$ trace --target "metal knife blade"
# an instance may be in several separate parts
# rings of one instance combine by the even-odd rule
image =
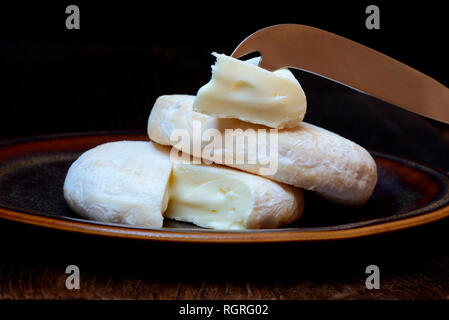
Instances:
[[[410,111],[442,122],[449,123],[449,89],[434,79],[386,55],[353,41],[329,32],[309,26],[293,24],[279,24],[262,29],[254,33],[241,42],[231,56],[236,58],[257,51],[261,54],[262,58],[259,66],[271,71],[284,67],[296,68],[322,76]]]

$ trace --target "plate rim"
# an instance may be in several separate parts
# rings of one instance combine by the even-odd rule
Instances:
[[[158,229],[149,229],[107,225],[53,218],[0,208],[0,218],[12,221],[59,230],[93,235],[142,240],[150,240],[168,242],[213,243],[256,243],[307,242],[349,239],[386,233],[415,227],[439,220],[449,216],[449,203],[445,206],[423,214],[407,218],[349,229],[316,231],[304,231],[284,230],[265,232],[204,232],[179,231]]]
[[[212,243],[271,243],[294,242],[326,241],[356,238],[381,234],[411,228],[439,220],[449,216],[449,202],[442,206],[418,215],[395,220],[366,225],[348,229],[308,231],[302,231],[287,229],[275,230],[263,230],[269,232],[252,232],[206,231],[202,232],[185,230],[136,228],[132,226],[99,224],[94,221],[79,221],[34,214],[8,208],[0,207],[0,218],[21,223],[53,229],[92,235],[142,240],[149,240],[167,242]],[[124,131],[90,132],[46,135],[13,139],[0,142],[0,148],[22,143],[27,143],[51,139],[59,139],[101,135],[110,136],[120,135],[143,136],[141,131]],[[439,168],[417,161],[395,156],[374,150],[369,150],[379,156],[411,163],[431,169],[449,178],[449,173]]]

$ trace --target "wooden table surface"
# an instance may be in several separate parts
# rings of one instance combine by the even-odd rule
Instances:
[[[449,299],[449,220],[445,219],[425,226],[393,233],[357,239],[330,242],[256,245],[205,245],[160,243],[118,239],[58,231],[0,220],[0,299],[288,299]],[[35,93],[16,99],[13,86],[5,91],[11,107],[7,113],[11,123],[10,129],[2,127],[2,134],[37,134],[47,130],[61,132],[66,130],[128,128],[131,122],[144,129],[149,110],[147,106],[166,88],[181,93],[207,79],[210,71],[193,64],[175,64],[178,56],[194,57],[193,51],[180,50],[165,56],[163,51],[144,51],[155,55],[162,63],[160,67],[151,64],[152,60],[135,52],[115,51],[108,61],[97,46],[87,68],[72,68],[74,80],[82,78],[82,72],[97,71],[97,77],[84,77],[82,81],[67,84],[52,80],[58,78],[49,76],[40,82],[40,92],[35,89],[35,83],[21,81],[22,89]],[[413,159],[449,170],[449,131],[447,125],[438,124],[326,81],[325,85],[318,85],[314,77],[301,74],[300,79],[308,95],[308,112],[305,120],[341,134],[367,148]],[[63,68],[64,51],[41,48],[41,65],[36,67],[39,60],[26,64],[20,69],[12,67],[6,71],[12,77],[18,79],[35,69],[44,68],[51,74]],[[50,105],[56,108],[60,100],[70,102],[77,111],[71,114],[73,121],[64,123],[67,115],[43,109],[42,114],[34,114],[24,120],[17,111],[29,104],[32,96],[40,106]],[[78,265],[81,273],[81,290],[66,290],[65,285],[65,268],[69,265]],[[379,291],[365,289],[366,267],[373,264],[379,266],[381,279]],[[53,91],[62,99],[46,100],[50,95],[41,90],[48,88],[60,88]],[[175,85],[169,73],[175,70],[181,76]],[[194,70],[204,70],[193,82],[189,76]],[[121,92],[128,82],[131,88],[141,88],[135,92]],[[113,65],[117,74],[111,77],[104,71]],[[122,105],[129,100],[129,112],[124,115]],[[108,117],[101,120],[97,114],[106,110]],[[20,122],[25,131],[12,131]],[[139,64],[139,68],[127,68],[130,63]],[[77,94],[78,100],[67,99],[72,94]],[[68,52],[67,56],[72,58],[80,55]],[[122,83],[113,82],[112,78],[121,79]],[[128,79],[142,79],[140,84]],[[50,122],[46,112],[54,117]],[[151,84],[158,80],[158,87]],[[39,116],[39,124],[33,124]],[[172,68],[166,72],[165,65]],[[161,78],[157,78],[159,68]]]
[[[324,243],[273,244],[267,245],[199,245],[156,243],[114,239],[74,234],[1,221],[0,299],[235,299],[449,299],[449,256],[447,248],[449,221],[443,221],[412,230],[362,239]],[[372,264],[379,266],[381,278],[379,291],[365,289],[365,268]],[[80,290],[66,290],[65,285],[65,267],[74,264],[80,267]]]

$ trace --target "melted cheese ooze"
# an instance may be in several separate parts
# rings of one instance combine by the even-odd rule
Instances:
[[[253,123],[265,125],[274,128],[290,128],[298,126],[305,116],[306,110],[306,97],[298,81],[288,69],[283,69],[271,72],[257,66],[255,58],[245,62],[225,55],[213,53],[217,59],[216,63],[212,68],[212,79],[199,90],[193,105],[193,110],[219,118],[234,118]]]
[[[246,219],[252,211],[253,205],[252,194],[249,187],[240,176],[240,172],[235,173],[228,169],[224,169],[211,166],[184,164],[175,164],[170,182],[169,196],[170,198],[165,217],[180,221],[190,222],[202,227],[217,229],[245,229]]]

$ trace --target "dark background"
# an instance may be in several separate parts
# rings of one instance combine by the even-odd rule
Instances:
[[[324,29],[352,39],[393,57],[433,77],[444,84],[449,85],[447,58],[449,50],[444,44],[446,35],[445,10],[436,2],[418,6],[405,2],[385,3],[377,1],[381,14],[381,30],[368,30],[365,26],[365,7],[372,2],[360,1],[338,3],[315,1],[277,1],[271,4],[231,2],[187,3],[165,2],[154,5],[150,2],[140,3],[78,2],[81,14],[81,30],[69,30],[65,28],[65,6],[76,2],[48,3],[28,3],[21,1],[1,6],[0,13],[0,46],[1,114],[0,139],[51,133],[114,130],[145,130],[148,116],[155,99],[162,94],[184,93],[193,94],[210,79],[210,66],[214,61],[210,53],[214,51],[230,54],[240,41],[260,28],[279,23],[300,23]],[[419,143],[427,145],[429,149],[420,160],[446,168],[447,158],[440,160],[442,144],[428,137],[446,126],[413,115],[331,82],[303,72],[296,72],[308,96],[308,110],[306,121],[325,127],[359,143],[364,147],[413,158],[417,156],[412,145]]]
[[[413,3],[408,1],[391,3],[359,1],[355,2],[287,1],[241,3],[233,1],[200,3],[152,2],[119,3],[84,1],[49,3],[19,3],[1,5],[0,13],[0,140],[27,136],[67,132],[116,130],[145,130],[152,104],[159,95],[178,93],[195,94],[199,87],[210,79],[211,51],[229,54],[246,36],[263,27],[280,23],[299,23],[321,28],[359,42],[410,65],[449,86],[447,32],[447,13],[438,2]],[[253,246],[220,246],[146,243],[79,235],[0,221],[2,250],[0,265],[0,298],[151,298],[184,298],[342,299],[449,299],[449,264],[447,222],[443,221],[423,227],[369,238],[327,243]],[[307,121],[343,135],[367,148],[409,158],[449,170],[449,126],[410,113],[342,86],[303,72],[296,72],[308,98]],[[65,266],[74,263],[80,265],[84,279],[84,291],[69,292],[63,288]],[[382,271],[382,291],[367,291],[364,287],[364,268],[369,264],[378,264]],[[81,30],[65,29],[65,7],[69,4],[78,4],[81,12]],[[374,3],[380,7],[381,30],[365,29],[365,7]]]

